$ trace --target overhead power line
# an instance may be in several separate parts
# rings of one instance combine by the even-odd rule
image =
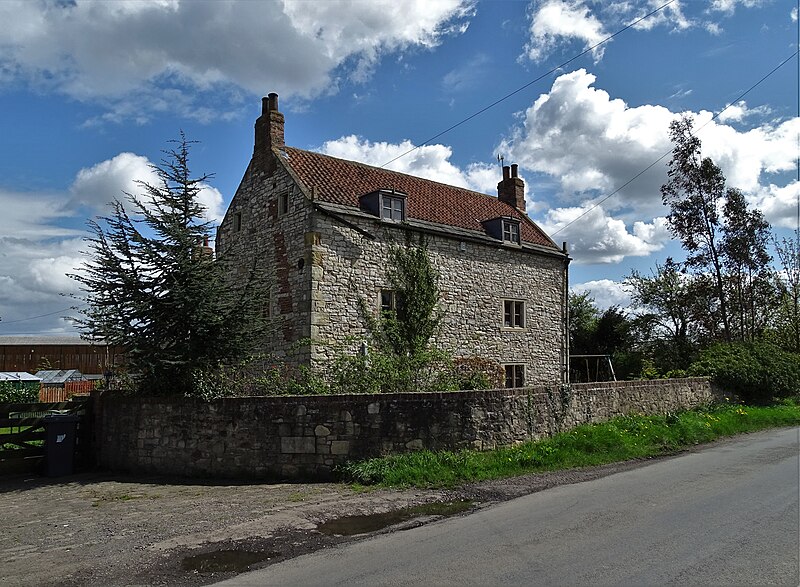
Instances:
[[[628,181],[621,185],[583,212],[578,216],[551,234],[554,236],[558,234],[584,216],[618,193],[671,154],[672,150],[669,150]],[[696,135],[705,127],[720,116],[726,110],[739,102],[752,91],[787,63],[793,58],[798,55],[798,50],[784,60],[749,88],[712,117],[695,131]],[[800,169],[800,162],[797,167]]]
[[[40,315],[24,318],[8,321],[0,321],[0,326],[33,320],[36,319],[50,316],[64,312],[75,309],[73,307],[69,307],[63,309],[48,313]]]
[[[556,66],[520,87],[498,99],[472,114],[429,138],[420,144],[413,147],[380,166],[382,168],[407,155],[417,150],[480,115],[552,74],[594,50],[634,26],[659,12],[677,0],[669,0],[645,15],[633,21],[619,30],[564,62]]]

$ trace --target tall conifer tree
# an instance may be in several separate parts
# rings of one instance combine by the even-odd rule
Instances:
[[[88,305],[78,323],[86,337],[126,347],[131,371],[140,375],[138,388],[145,392],[191,393],[193,378],[197,373],[243,357],[264,335],[261,299],[265,289],[253,273],[247,288],[234,289],[225,279],[224,259],[215,260],[208,243],[213,226],[203,218],[205,210],[199,200],[199,194],[210,175],[191,176],[189,165],[190,143],[182,133],[172,149],[165,150],[162,164],[151,166],[159,181],[154,185],[139,181],[140,195],[125,193],[125,202],[114,200],[111,215],[90,221],[89,249],[86,262],[74,277],[81,284]]]

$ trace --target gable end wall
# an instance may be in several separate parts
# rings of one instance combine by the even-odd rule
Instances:
[[[280,165],[269,167],[270,172],[259,171],[259,166],[251,163],[218,230],[217,257],[229,260],[233,268],[228,277],[243,288],[253,265],[267,277],[271,291],[269,317],[271,335],[260,348],[263,352],[293,364],[309,363],[309,348],[297,342],[309,337],[311,266],[310,246],[306,246],[306,235],[312,208],[289,173]],[[284,193],[289,193],[289,211],[284,214],[278,214],[278,197]],[[241,212],[241,230],[234,231],[234,217]]]

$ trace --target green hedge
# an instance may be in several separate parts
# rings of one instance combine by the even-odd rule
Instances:
[[[37,381],[9,381],[5,380],[0,382],[0,403],[31,403],[38,402],[39,397],[40,383]]]
[[[699,358],[689,368],[688,375],[708,375],[725,390],[737,394],[745,403],[766,404],[777,398],[786,398],[800,395],[800,355],[785,351],[774,345],[764,342],[755,343],[728,343],[716,344],[701,352]]]

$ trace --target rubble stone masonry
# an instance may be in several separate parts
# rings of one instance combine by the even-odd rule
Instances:
[[[319,342],[312,351],[312,366],[322,369],[339,354],[357,353],[361,340],[367,340],[362,307],[377,316],[380,306],[380,290],[390,286],[387,276],[390,246],[402,246],[408,237],[417,246],[421,237],[425,239],[432,263],[439,273],[441,325],[433,343],[457,356],[477,356],[503,363],[525,364],[525,384],[537,384],[561,380],[564,372],[564,297],[565,271],[563,258],[533,253],[511,245],[491,245],[457,237],[412,231],[402,226],[371,219],[348,217],[349,222],[376,237],[374,241],[355,229],[323,215],[314,214],[314,232],[319,236],[313,248],[315,254],[311,322],[312,340]],[[504,304],[506,300],[523,301],[524,320],[521,328],[504,328]]]
[[[322,374],[338,355],[358,353],[362,342],[368,340],[363,309],[378,314],[380,289],[389,287],[387,272],[390,247],[410,241],[417,245],[424,234],[432,262],[439,273],[441,327],[433,343],[457,356],[478,356],[502,363],[524,364],[526,385],[563,380],[565,355],[564,290],[566,279],[563,256],[540,254],[512,245],[495,244],[412,229],[356,214],[331,215],[318,210],[281,165],[269,176],[250,167],[218,232],[217,253],[221,260],[232,261],[237,270],[231,278],[243,285],[253,267],[264,273],[270,285],[271,336],[263,342],[262,349],[283,361],[308,364]],[[522,327],[506,328],[503,323],[505,300],[523,301],[524,319]],[[280,211],[280,199],[284,197],[289,209]]]
[[[544,437],[580,424],[601,422],[620,415],[666,413],[696,407],[715,399],[711,384],[704,378],[536,386],[527,388],[439,393],[232,398],[206,402],[180,397],[127,397],[109,392],[93,394],[95,447],[98,465],[116,471],[224,478],[325,479],[332,476],[335,467],[347,461],[422,449],[455,450],[464,448],[487,449]]]

